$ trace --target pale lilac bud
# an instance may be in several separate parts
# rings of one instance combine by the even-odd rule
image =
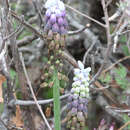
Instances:
[[[60,34],[66,34],[67,33],[67,29],[65,27],[61,26],[60,29]]]
[[[57,23],[55,23],[54,25],[53,23],[52,30],[54,32],[59,32],[59,27]]]
[[[75,108],[72,108],[71,112],[72,116],[78,115],[77,114],[77,108],[73,107]]]
[[[109,129],[110,130],[114,130],[114,124],[113,122]]]
[[[73,96],[71,94],[68,98],[68,102],[71,102],[73,100]]]
[[[48,17],[52,16],[51,15],[51,11],[48,9],[46,12],[45,16]]]
[[[88,105],[88,99],[84,98],[79,97],[81,98],[79,98],[79,103],[82,103],[86,105],[87,103]]]
[[[53,24],[56,23],[56,16],[57,15],[53,14],[51,15],[49,20],[51,21],[49,22]]]
[[[78,107],[78,111],[83,111],[84,107],[83,103],[82,105],[81,103]]]
[[[63,25],[67,28],[68,27],[68,23],[66,19],[62,20],[64,21]]]
[[[61,12],[61,16],[64,17],[66,16],[66,11],[65,10]]]
[[[78,99],[79,95],[80,94],[74,93],[73,95],[73,99]]]
[[[105,124],[105,119],[102,119],[100,123],[101,126]]]
[[[73,108],[74,107],[77,107],[78,105],[78,100],[74,100],[72,103]]]
[[[84,113],[88,113],[88,110],[86,106],[84,104],[83,111]]]
[[[67,110],[68,110],[72,109],[72,105],[73,104],[69,103],[67,105]]]

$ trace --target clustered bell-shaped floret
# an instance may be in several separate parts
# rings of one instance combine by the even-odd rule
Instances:
[[[74,75],[75,75],[73,79],[74,81],[72,85],[72,89],[71,92],[75,94],[77,94],[82,98],[89,98],[89,86],[88,88],[89,84],[90,83],[88,83],[90,79],[89,76],[89,74],[91,70],[91,68],[89,67],[85,69],[83,64],[81,63],[83,62],[78,61],[79,69],[77,68],[74,69]]]
[[[81,61],[78,61],[78,64],[79,68],[75,68],[74,71],[74,77],[73,79],[74,81],[72,85],[71,94],[68,98],[68,102],[67,109],[69,118],[70,116],[68,123],[67,122],[67,127],[72,129],[75,130],[80,129],[85,126],[85,121],[87,117],[87,108],[89,97],[89,83],[88,83],[90,79],[89,76],[89,72],[90,74],[91,69],[90,67],[85,69],[84,66]]]
[[[62,1],[58,0],[47,0],[46,4],[45,5],[45,6],[47,9],[45,16],[46,25],[45,26],[45,31],[48,32],[50,30],[52,30],[52,32],[62,34],[66,34],[67,32],[67,22],[65,18],[66,15],[64,3]]]

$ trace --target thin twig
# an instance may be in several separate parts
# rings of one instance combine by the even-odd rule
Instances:
[[[103,71],[101,72],[104,73],[105,73],[111,69],[117,64],[125,60],[130,58],[130,56],[125,56],[127,57],[124,57],[120,59],[113,64]]]
[[[29,101],[23,100],[16,100],[15,103],[15,105],[22,105],[27,106],[36,104],[36,102],[35,101],[31,101],[27,100]],[[53,102],[54,99],[49,99],[45,100],[39,100],[37,101],[39,105],[42,105],[47,104]],[[66,94],[62,96],[60,96],[60,100],[67,98],[70,94]]]
[[[104,12],[105,18],[106,28],[107,42],[107,47],[106,54],[105,54],[103,63],[96,74],[95,75],[90,82],[91,85],[99,76],[104,68],[105,65],[108,59],[109,55],[112,45],[111,39],[110,28],[109,20],[108,13],[105,3],[105,0],[102,0],[102,5]]]
[[[75,35],[80,33],[87,29],[89,26],[90,28],[90,24],[87,24],[84,28],[74,31],[70,31],[66,34],[71,35]]]
[[[36,105],[37,105],[38,109],[42,116],[49,130],[53,130],[52,129],[49,124],[42,110],[40,105],[39,105],[33,90],[30,79],[29,78],[25,65],[24,60],[22,54],[23,53],[20,53],[20,57],[22,64],[25,75],[29,86],[31,92]]]
[[[17,45],[20,46],[24,45],[28,43],[30,43],[34,40],[38,38],[36,35],[30,35],[32,36],[27,36],[20,40],[17,40]]]
[[[66,7],[72,10],[78,14],[96,23],[104,28],[106,28],[106,26],[100,22],[87,15],[83,13],[82,13],[76,9],[75,9],[72,7],[68,5],[65,5]]]
[[[18,17],[16,13],[14,11],[10,10],[12,16],[18,21],[26,27],[33,33],[42,39],[43,39],[46,37],[42,34],[38,32],[40,31],[38,31],[32,26],[24,20]]]
[[[21,27],[21,23],[16,30],[4,38],[3,40],[7,40],[13,36],[17,33],[18,33],[22,26]]]
[[[87,57],[90,51],[92,50],[96,43],[97,39],[97,37],[93,42],[92,44],[86,52],[83,58],[83,64],[85,64],[86,60]]]
[[[130,121],[129,121],[126,123],[120,128],[117,130],[122,130],[130,124]]]

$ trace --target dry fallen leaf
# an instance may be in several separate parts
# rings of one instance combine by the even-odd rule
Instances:
[[[13,125],[14,123],[17,128],[19,127],[23,127],[24,126],[23,121],[21,117],[21,111],[19,106],[17,104],[16,109],[16,116],[12,118]]]
[[[19,127],[23,127],[24,125],[21,114],[22,113],[19,105],[16,105],[16,117],[15,115],[12,119],[13,125],[14,123],[17,128]],[[14,92],[14,96],[16,99],[16,94]]]
[[[51,111],[52,111],[51,107],[47,107],[45,112],[46,116],[46,117],[50,117],[51,115]]]
[[[0,103],[3,103],[3,99],[2,90],[2,85],[4,81],[5,83],[6,78],[2,75],[0,73]]]

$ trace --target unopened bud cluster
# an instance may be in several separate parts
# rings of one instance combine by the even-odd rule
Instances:
[[[67,22],[65,18],[66,15],[64,3],[62,1],[58,0],[48,0],[45,5],[45,6],[47,9],[45,16],[45,23],[46,21],[45,31],[49,32],[50,30],[55,33],[64,34],[68,33],[67,32]]]
[[[67,119],[68,119],[67,126],[69,128],[72,130],[78,130],[76,129],[80,130],[85,126],[85,122],[87,118],[87,107],[89,99],[89,83],[88,83],[90,79],[89,76],[89,72],[90,74],[91,69],[90,67],[85,69],[83,64],[81,63],[83,62],[78,61],[79,69],[77,68],[74,69],[74,77],[73,79],[74,81],[72,85],[71,94],[68,98],[67,112],[68,110]]]

